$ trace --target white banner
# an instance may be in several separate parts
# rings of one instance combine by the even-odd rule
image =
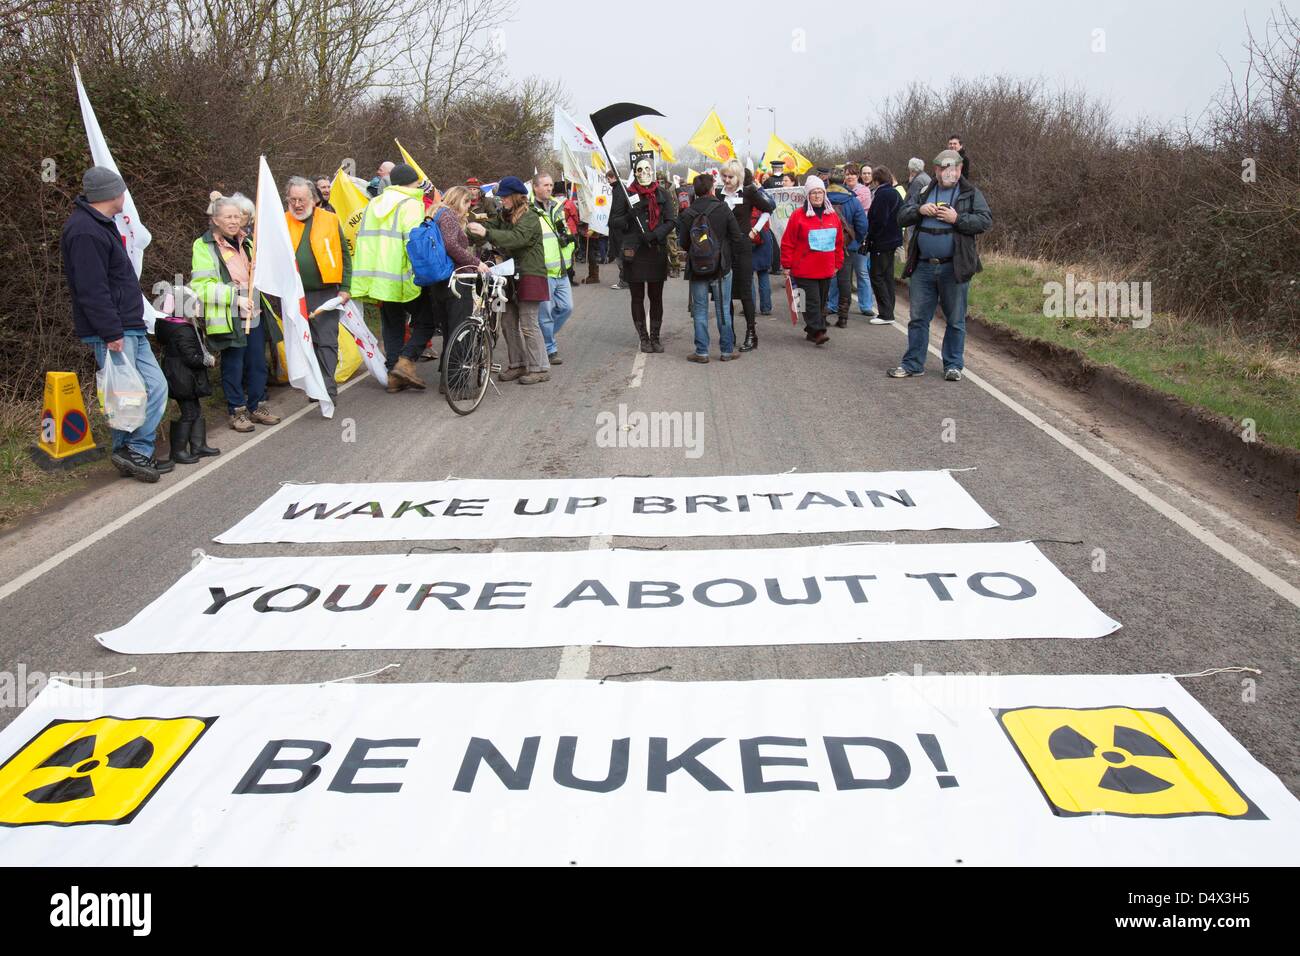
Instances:
[[[1300,858],[1300,803],[1170,676],[933,677],[697,683],[560,681],[509,683],[160,687],[76,690],[54,683],[0,734],[0,858],[9,866],[459,865],[800,865],[1294,866]]]
[[[776,207],[771,216],[770,222],[772,230],[779,244],[782,238],[785,227],[790,217],[796,209],[804,205],[807,201],[806,192],[803,186],[766,189],[766,192]]]
[[[589,169],[587,182],[591,197],[591,208],[584,214],[590,231],[601,235],[609,235],[609,218],[612,207],[613,190],[602,172],[595,169]]]
[[[1121,626],[1096,608],[1033,544],[1019,543],[852,545],[782,549],[659,551],[630,550],[228,558],[206,557],[123,627],[96,636],[105,647],[123,653],[159,653],[380,648],[462,648],[596,645],[647,647],[782,645],[922,640],[974,640],[1020,638],[1092,638],[1110,633]]]
[[[334,542],[561,537],[587,537],[598,534],[669,537],[829,532],[994,528],[996,524],[948,471],[831,473],[735,476],[566,479],[456,479],[428,482],[285,484],[251,514],[214,540],[227,544],[286,542]],[[642,417],[624,429],[610,412],[610,441],[632,442],[640,428],[642,439],[682,444],[689,416],[678,416],[676,439],[666,435],[673,428],[635,411],[626,418]]]
[[[350,299],[340,310],[340,324],[353,338],[367,370],[382,386],[387,386],[388,380],[383,351],[375,335],[366,324],[362,306]]]

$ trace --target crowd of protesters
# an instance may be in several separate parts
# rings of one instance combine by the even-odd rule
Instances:
[[[970,163],[960,138],[954,135],[930,166],[913,157],[904,186],[886,166],[860,163],[817,168],[801,178],[788,171],[750,170],[734,159],[681,185],[641,156],[624,183],[611,168],[612,205],[606,233],[581,222],[571,185],[539,171],[527,183],[513,175],[488,185],[473,177],[441,194],[412,164],[384,161],[369,181],[353,180],[369,199],[351,242],[330,202],[333,179],[324,175],[291,177],[284,186],[285,216],[306,301],[312,347],[329,399],[336,400],[340,311],[353,298],[377,309],[390,394],[427,388],[417,362],[446,356],[445,341],[469,314],[470,302],[442,282],[419,285],[408,248],[412,232],[427,222],[454,269],[485,274],[493,261],[514,260],[501,326],[507,354],[498,378],[527,385],[546,383],[561,359],[559,336],[573,310],[574,264],[588,263],[587,284],[598,284],[600,264],[617,263],[615,289],[629,292],[631,317],[641,352],[663,353],[664,284],[679,273],[687,280],[695,346],[686,359],[707,364],[715,326],[720,359],[727,363],[758,347],[758,317],[773,313],[772,276],[785,276],[791,309],[802,318],[805,339],[819,348],[832,341],[828,328],[847,329],[853,304],[872,326],[895,322],[895,253],[906,244],[903,275],[909,282],[908,345],[900,363],[886,372],[893,379],[924,375],[931,321],[940,305],[946,324],[941,356],[945,380],[961,380],[968,282],[981,268],[975,239],[993,223],[988,204],[970,178]],[[125,183],[113,170],[92,166],[63,233],[61,248],[77,336],[93,348],[100,369],[113,353],[127,353],[147,388],[145,423],[131,432],[113,431],[112,462],[123,473],[144,481],[221,452],[208,445],[201,400],[213,393],[208,369],[216,365],[230,429],[243,433],[282,421],[267,403],[268,385],[285,382],[278,300],[251,290],[255,207],[244,195],[211,193],[206,231],[194,241],[188,283],[173,288],[154,330],[162,351],[161,366],[147,340],[143,297],[113,218],[122,211]],[[802,203],[791,211],[777,242],[771,189],[802,186]],[[166,459],[155,455],[155,439],[169,396],[178,402]],[[737,300],[746,322],[739,343],[732,315]]]

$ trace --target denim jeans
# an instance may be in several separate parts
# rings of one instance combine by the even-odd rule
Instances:
[[[913,373],[924,370],[931,324],[937,304],[941,302],[947,325],[941,349],[944,370],[964,368],[963,358],[968,287],[970,283],[956,283],[952,262],[934,265],[923,261],[916,266],[909,283],[910,307],[910,319],[908,327],[908,347],[901,365]]]
[[[856,277],[859,310],[864,316],[873,309],[873,297],[870,276],[870,254],[853,253],[852,255],[854,272]]]
[[[547,279],[550,296],[550,301],[539,303],[538,318],[548,355],[556,354],[557,348],[555,337],[573,312],[573,306],[571,284],[566,274],[559,277]]]
[[[863,255],[856,253],[850,253],[845,257],[856,279],[859,312],[864,315],[873,309],[873,298],[870,279],[870,254]],[[834,277],[832,277],[825,311],[829,314],[838,313],[839,301],[839,285]]]
[[[220,354],[220,370],[222,389],[231,415],[237,407],[246,407],[250,413],[256,410],[265,398],[267,385],[267,367],[265,341],[265,327],[262,322],[249,330],[244,347],[223,349]]]
[[[146,387],[146,415],[144,423],[132,432],[111,429],[112,451],[116,452],[125,447],[147,458],[154,458],[156,432],[164,416],[169,395],[166,379],[154,356],[146,335],[142,332],[127,332],[124,336],[123,353],[130,356]],[[95,336],[81,339],[93,347],[98,370],[102,369],[108,353],[107,345],[102,338]]]
[[[695,353],[707,357],[709,350],[709,290],[713,290],[716,317],[719,333],[721,354],[728,354],[734,351],[734,333],[731,307],[732,273],[728,273],[720,279],[691,279],[690,284],[690,295],[695,334]]]
[[[762,314],[768,314],[772,312],[770,272],[766,270],[754,273],[757,286],[757,297],[759,304],[759,309]]]

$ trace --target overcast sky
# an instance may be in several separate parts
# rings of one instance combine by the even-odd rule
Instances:
[[[654,107],[667,116],[645,124],[675,146],[683,145],[714,104],[743,156],[748,94],[756,160],[772,128],[772,116],[758,106],[775,106],[777,133],[790,142],[818,135],[837,143],[842,131],[874,115],[878,103],[916,79],[941,87],[952,77],[1008,74],[1082,86],[1109,101],[1119,119],[1195,120],[1228,77],[1227,61],[1236,70],[1243,61],[1247,22],[1259,37],[1276,2],[1190,0],[1094,0],[1078,2],[944,0],[942,4],[817,4],[816,9],[837,11],[811,18],[801,2],[623,4],[582,0],[550,3],[523,0],[517,19],[504,27],[508,69],[516,77],[536,73],[563,79],[575,115],[582,117],[611,102],[630,101]],[[1095,30],[1104,31],[1104,52],[1093,52]],[[796,29],[805,31],[806,50],[794,50]],[[611,144],[631,136],[631,124],[614,132]],[[735,10],[738,15],[720,21],[722,10]]]

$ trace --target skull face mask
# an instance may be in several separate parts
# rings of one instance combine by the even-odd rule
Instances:
[[[636,164],[634,168],[636,181],[643,186],[647,186],[654,182],[654,169],[652,163],[646,159],[641,159]]]

